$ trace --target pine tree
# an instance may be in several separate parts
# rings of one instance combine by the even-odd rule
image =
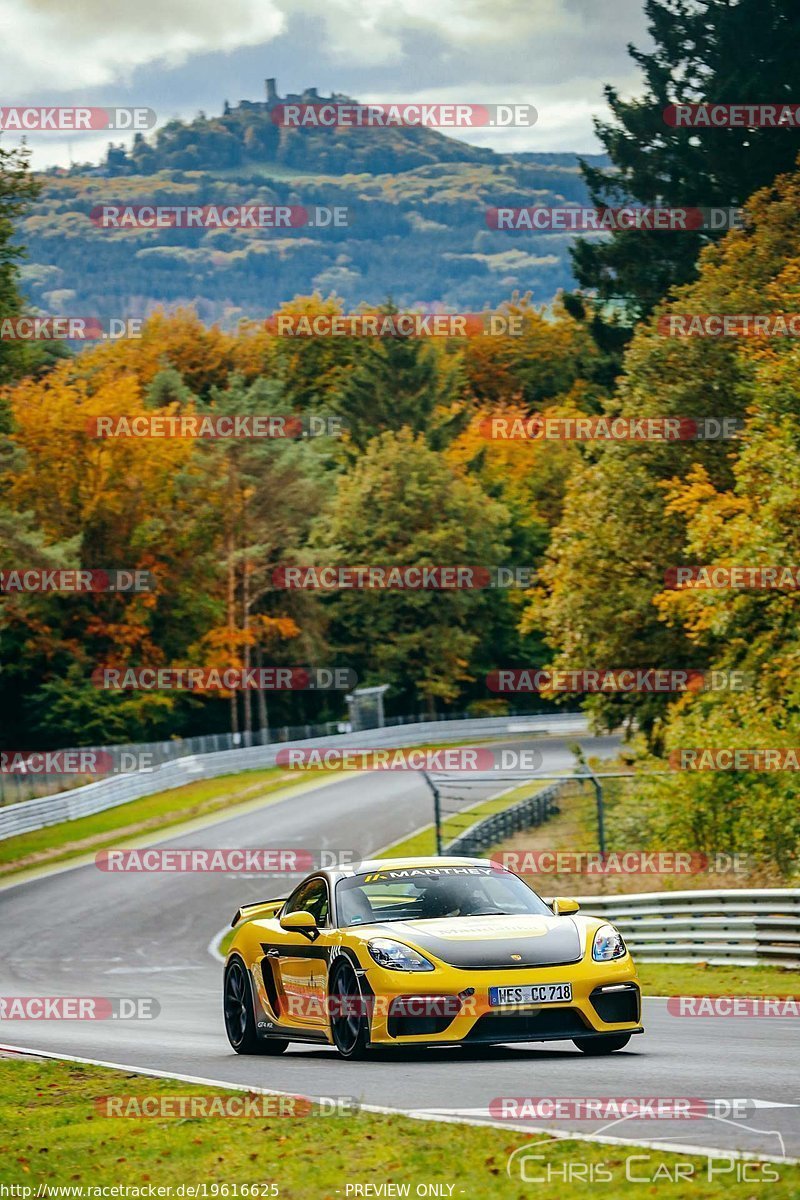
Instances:
[[[30,151],[25,147],[7,150],[0,146],[0,319],[14,316],[19,313],[22,303],[18,287],[18,259],[24,255],[24,249],[14,241],[15,219],[22,215],[39,193],[41,185],[30,176]],[[0,339],[0,383],[7,383],[21,374],[29,357],[25,345]],[[0,427],[2,427],[2,416],[0,412]]]
[[[800,10],[794,0],[646,0],[645,9],[655,49],[647,54],[630,46],[629,53],[645,74],[645,95],[625,101],[610,85],[604,91],[614,119],[594,124],[613,166],[606,170],[582,162],[582,170],[594,203],[601,207],[630,202],[699,207],[739,207],[756,190],[771,183],[775,176],[792,168],[800,149],[800,132],[791,128],[677,128],[668,124],[663,114],[667,105],[705,102],[725,104],[785,103],[795,106],[800,100]],[[671,287],[694,280],[699,250],[719,234],[633,230],[614,232],[608,240],[580,239],[573,252],[573,269],[582,288],[595,289],[600,300],[620,306],[628,322],[647,315]],[[568,306],[577,313],[581,302],[574,296]]]

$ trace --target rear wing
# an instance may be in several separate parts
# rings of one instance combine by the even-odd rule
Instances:
[[[230,926],[234,927],[242,921],[254,919],[268,919],[274,917],[286,901],[286,898],[279,898],[268,901],[256,902],[241,906],[237,909]]]

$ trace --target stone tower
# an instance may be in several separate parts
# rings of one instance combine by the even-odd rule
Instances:
[[[276,78],[267,78],[265,81],[267,102],[268,104],[277,102],[278,98],[278,95],[276,87]]]

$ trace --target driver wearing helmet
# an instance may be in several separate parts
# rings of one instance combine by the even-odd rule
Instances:
[[[423,918],[438,918],[469,915],[479,911],[485,906],[486,900],[474,886],[468,889],[464,882],[456,884],[446,879],[440,879],[431,883],[426,889],[422,897],[421,904]]]

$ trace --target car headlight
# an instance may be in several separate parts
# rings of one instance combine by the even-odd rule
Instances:
[[[626,952],[626,947],[622,937],[618,930],[609,924],[605,924],[598,929],[595,935],[592,952],[592,956],[595,961],[609,961],[624,956]]]
[[[429,971],[434,970],[433,964],[415,950],[408,946],[390,939],[378,938],[368,942],[368,949],[371,956],[379,966],[389,969],[403,971]]]

